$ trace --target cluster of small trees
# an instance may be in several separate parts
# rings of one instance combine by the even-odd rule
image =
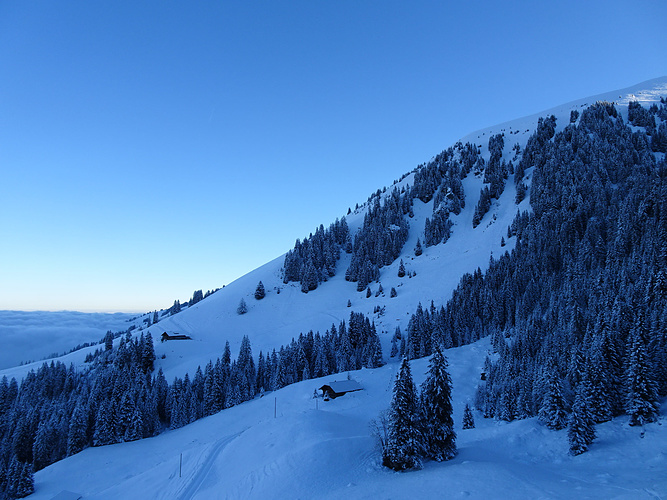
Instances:
[[[506,180],[509,174],[513,172],[513,167],[511,161],[509,165],[502,159],[504,144],[504,139],[503,134],[497,134],[489,138],[488,148],[490,153],[490,158],[485,167],[485,172],[484,183],[489,184],[483,187],[480,193],[480,197],[474,211],[472,223],[473,227],[477,227],[490,208],[492,199],[498,199],[504,190]]]
[[[336,220],[327,230],[321,224],[313,236],[312,232],[302,243],[298,238],[295,247],[286,254],[283,269],[283,283],[296,282],[301,283],[301,290],[305,293],[316,289],[320,283],[334,276],[336,271],[336,264],[340,257],[341,248],[350,253],[352,246],[349,231],[345,217],[340,220]]]
[[[481,330],[473,329],[467,332],[452,327],[449,309],[442,306],[437,310],[432,300],[429,309],[424,309],[420,303],[408,323],[406,335],[397,335],[397,341],[401,341],[399,353],[401,357],[405,356],[409,359],[419,358],[431,355],[436,345],[445,348],[456,347],[468,344],[481,338]]]
[[[409,196],[395,188],[381,203],[380,196],[375,196],[371,206],[365,214],[362,228],[358,232],[355,237],[351,261],[345,275],[346,280],[357,283],[357,291],[364,291],[371,281],[376,281],[379,277],[379,268],[392,263],[399,255],[408,236],[409,225],[404,216],[412,205]]]
[[[449,238],[451,234],[452,223],[449,219],[450,213],[448,209],[440,205],[439,209],[434,212],[431,219],[427,217],[425,222],[424,237],[424,242],[427,247],[436,245],[442,242],[446,242]]]
[[[398,471],[421,468],[423,458],[439,461],[452,459],[456,454],[456,437],[453,427],[451,395],[451,379],[447,370],[447,360],[438,347],[431,358],[426,380],[422,385],[419,395],[413,381],[409,362],[407,358],[403,358],[393,390],[393,395],[390,408],[380,419],[377,432],[381,444],[383,465]]]
[[[477,147],[470,143],[463,144],[459,142],[454,146],[443,151],[426,164],[422,165],[415,171],[413,185],[410,191],[410,197],[419,199],[425,203],[434,198],[434,212],[444,202],[451,212],[458,214],[465,205],[464,191],[461,181],[481,158]]]
[[[431,161],[416,171],[413,186],[409,194],[414,198],[419,198],[422,202],[427,202],[433,199],[433,214],[431,218],[426,218],[424,233],[424,242],[427,247],[447,241],[451,233],[450,229],[452,224],[449,218],[450,213],[459,214],[465,204],[464,190],[461,179],[465,177],[475,163],[481,159],[477,148],[469,143],[464,146],[459,143],[453,147],[449,148],[438,155]]]
[[[653,104],[648,110],[635,101],[630,102],[628,108],[628,119],[630,123],[636,126],[645,128],[647,135],[651,137],[650,143],[653,151],[658,152],[667,153],[667,102],[662,97],[660,105]],[[661,120],[660,126],[656,124],[656,120]]]

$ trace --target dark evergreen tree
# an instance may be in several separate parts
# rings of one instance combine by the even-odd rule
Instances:
[[[568,436],[570,447],[570,453],[574,455],[578,455],[586,451],[595,438],[595,423],[592,415],[588,408],[590,396],[589,395],[589,385],[587,380],[580,383],[575,399],[569,419]]]
[[[555,430],[563,429],[567,424],[567,414],[565,410],[565,405],[562,394],[562,388],[560,379],[554,369],[548,372],[546,383],[546,392],[539,410],[539,418],[541,422],[549,428]]]
[[[475,428],[475,423],[473,414],[471,409],[468,403],[466,403],[463,416],[462,428],[465,430]]]
[[[649,369],[645,344],[639,333],[635,332],[632,336],[629,348],[629,359],[627,371],[627,388],[626,411],[630,418],[630,425],[635,426],[656,421],[658,413],[658,398],[655,384]]]
[[[401,278],[405,276],[406,272],[403,261],[401,258],[398,270],[398,277],[402,277]]]
[[[397,326],[395,331],[392,337],[391,344],[391,346],[390,357],[395,358],[398,354],[398,343],[401,337],[400,329],[401,328]]]
[[[108,330],[103,340],[105,345],[105,350],[107,351],[111,351],[113,347],[113,343],[114,337],[112,332]]]
[[[87,421],[83,404],[82,403],[78,403],[75,408],[70,421],[67,439],[67,455],[73,455],[84,449],[88,445],[87,432]]]
[[[248,311],[247,305],[243,297],[240,301],[236,311],[238,315],[242,315],[247,313]]]
[[[256,300],[260,300],[264,298],[266,294],[266,292],[263,284],[260,280],[256,288],[254,296]]]
[[[448,460],[456,456],[456,436],[454,430],[454,424],[452,416],[453,410],[451,399],[452,384],[450,376],[447,370],[448,363],[446,358],[437,347],[430,361],[427,377],[421,388],[421,413],[422,451],[425,457],[438,461]]]
[[[393,396],[388,416],[388,440],[385,455],[383,459],[383,465],[398,471],[421,468],[421,460],[420,455],[422,444],[422,439],[419,422],[419,404],[415,385],[413,381],[409,361],[404,357],[393,389]]]
[[[202,290],[197,290],[193,292],[193,295],[188,304],[189,308],[190,307],[201,301],[204,297],[203,292]]]
[[[156,358],[154,349],[154,345],[151,333],[148,331],[146,335],[143,339],[143,343],[141,344],[141,348],[142,368],[144,372],[149,373],[153,371],[154,367],[154,363]]]

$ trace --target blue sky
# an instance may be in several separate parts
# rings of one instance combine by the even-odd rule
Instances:
[[[282,2],[163,2],[9,1],[0,5],[0,309],[36,310],[144,311],[169,307],[175,299],[187,300],[195,289],[216,289],[283,253],[321,223],[327,225],[374,192],[474,130],[533,113],[575,99],[628,86],[667,74],[667,3],[660,1],[596,2],[330,2],[312,1]]]

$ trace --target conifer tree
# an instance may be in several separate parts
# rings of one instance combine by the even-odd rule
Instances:
[[[87,444],[87,434],[86,421],[84,411],[82,404],[77,404],[70,419],[69,430],[67,438],[67,455],[72,455],[77,453],[83,449]]]
[[[632,343],[630,347],[628,367],[626,376],[627,380],[626,385],[627,389],[626,412],[630,417],[630,425],[635,426],[653,422],[657,419],[658,411],[658,400],[656,388],[649,369],[646,348],[643,340],[638,332],[634,332],[632,336]]]
[[[247,313],[248,311],[246,303],[244,299],[242,298],[239,303],[239,304],[237,308],[237,314],[242,315]]]
[[[583,380],[579,385],[569,420],[568,436],[570,447],[570,453],[573,455],[578,455],[586,451],[595,438],[595,425],[593,417],[589,409],[590,392],[588,380]]]
[[[264,298],[266,294],[266,292],[263,284],[260,280],[256,288],[254,296],[256,300],[260,300]]]
[[[547,382],[546,393],[543,399],[538,415],[540,421],[551,429],[556,430],[563,429],[567,423],[567,414],[565,411],[561,383],[559,378],[552,367],[547,377]]]
[[[423,436],[423,453],[425,457],[438,461],[448,460],[456,456],[456,438],[452,416],[453,411],[451,399],[452,384],[450,376],[447,370],[448,363],[446,358],[437,346],[431,359],[426,379],[421,388],[421,414],[422,422],[421,429]]]
[[[399,265],[398,273],[398,277],[404,277],[406,273],[405,267],[402,259],[401,258]]]
[[[113,347],[113,339],[114,339],[113,335],[111,331],[107,331],[107,332],[104,338],[105,350],[106,351],[111,351]]]
[[[22,498],[26,497],[30,495],[34,492],[34,474],[32,465],[29,463],[23,463],[20,468],[20,473],[17,484],[16,493],[17,498]]]
[[[382,464],[398,471],[421,468],[420,452],[421,448],[421,436],[419,422],[419,410],[418,399],[415,385],[413,381],[409,361],[404,357],[393,389],[393,396],[388,416],[388,442]]]
[[[464,410],[462,427],[465,431],[465,429],[470,429],[475,428],[475,423],[473,414],[470,407],[467,402]]]
[[[154,363],[156,358],[155,354],[153,340],[150,331],[146,335],[143,342],[141,347],[142,351],[142,367],[144,371],[149,373],[153,371],[154,367]]]
[[[397,343],[400,336],[400,327],[397,327],[395,332],[393,336],[392,335],[391,346],[390,357],[396,357],[398,354],[398,347]]]

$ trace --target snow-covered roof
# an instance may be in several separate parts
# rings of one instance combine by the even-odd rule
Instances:
[[[355,391],[363,389],[357,381],[353,380],[345,380],[341,381],[335,381],[331,382],[321,387],[329,387],[333,392],[338,393],[343,393]]]

